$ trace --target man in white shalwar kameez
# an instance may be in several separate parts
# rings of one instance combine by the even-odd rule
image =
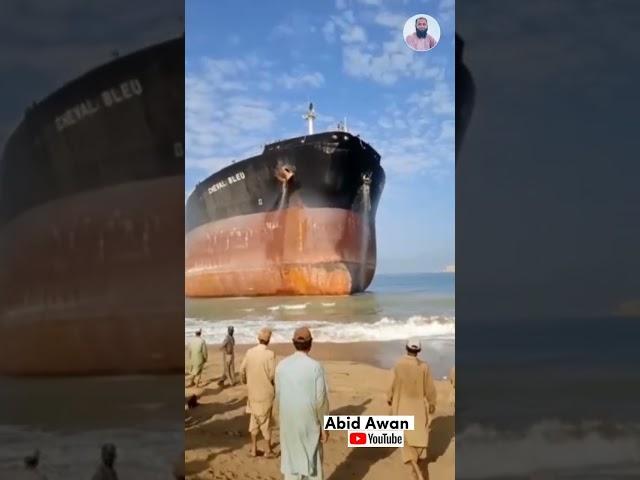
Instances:
[[[324,480],[322,464],[322,444],[328,440],[328,432],[322,430],[323,416],[329,414],[328,396],[324,369],[320,363],[308,356],[312,342],[311,333],[307,327],[301,327],[294,332],[293,342],[297,352],[284,359],[277,367],[275,376],[276,396],[280,421],[281,469],[285,480]]]

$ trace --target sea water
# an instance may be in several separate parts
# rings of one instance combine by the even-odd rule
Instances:
[[[347,296],[246,297],[205,299],[186,299],[185,340],[191,338],[196,329],[201,328],[205,339],[209,344],[221,343],[229,326],[234,326],[236,344],[255,344],[258,330],[266,326],[272,329],[272,343],[289,343],[295,328],[303,325],[310,328],[315,342],[329,342],[336,343],[405,341],[412,336],[423,340],[423,359],[435,361],[438,377],[445,376],[453,363],[455,336],[455,275],[451,273],[376,275],[370,287],[363,293]],[[403,352],[396,347],[392,353],[394,359]]]

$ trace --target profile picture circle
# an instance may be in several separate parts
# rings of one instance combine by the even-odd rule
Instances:
[[[441,33],[440,26],[436,19],[429,15],[425,14],[416,14],[409,18],[405,23],[403,30],[403,37],[408,47],[415,51],[428,51],[436,47],[440,39]]]

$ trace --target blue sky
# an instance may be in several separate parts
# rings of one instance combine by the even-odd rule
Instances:
[[[265,143],[304,134],[307,128],[302,116],[309,101],[313,101],[317,112],[316,131],[332,129],[346,115],[349,131],[360,135],[380,152],[387,179],[377,215],[379,273],[441,271],[454,264],[455,188],[454,149],[454,0],[355,0],[254,2],[249,9],[246,2],[191,0],[186,2],[186,194],[190,193],[198,181],[231,162],[259,153]],[[443,32],[438,45],[430,52],[413,52],[403,43],[402,30],[405,20],[418,12],[436,17]]]

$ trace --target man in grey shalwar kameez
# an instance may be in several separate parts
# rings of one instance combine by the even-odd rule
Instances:
[[[328,395],[324,370],[321,364],[308,356],[312,342],[311,332],[304,326],[295,331],[293,339],[296,352],[285,359],[277,366],[275,375],[276,399],[280,416],[281,471],[285,480],[323,480],[322,455],[322,444],[328,440],[328,432],[322,430],[323,417],[329,413]]]
[[[229,326],[227,330],[227,334],[221,347],[223,358],[223,375],[218,382],[218,385],[223,386],[227,378],[231,386],[234,386],[236,381],[235,370],[235,356],[234,352],[235,348],[235,340],[233,336],[234,332],[234,326]]]

